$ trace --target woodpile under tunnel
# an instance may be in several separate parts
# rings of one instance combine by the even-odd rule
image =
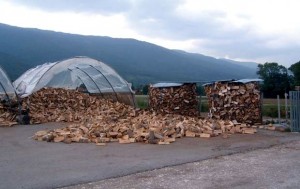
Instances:
[[[76,90],[69,90],[58,88],[44,88],[40,90],[27,97],[23,98],[23,109],[29,109],[30,111],[31,123],[35,124],[39,123],[56,122],[81,122],[92,116],[96,116],[110,109],[110,115],[114,117],[111,113],[117,114],[115,116],[121,116],[125,113],[123,111],[133,110],[134,108],[130,106],[117,102],[115,102],[111,99],[106,99],[99,96],[92,96],[87,93],[83,93]]]

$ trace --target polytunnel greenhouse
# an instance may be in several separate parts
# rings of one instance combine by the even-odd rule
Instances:
[[[52,63],[47,63],[38,66],[27,71],[17,79],[14,83],[17,92],[20,97],[26,97],[39,90],[45,87],[69,89],[75,89],[93,95],[100,96],[104,98],[108,98],[131,105],[135,105],[134,96],[130,86],[116,71],[104,63],[97,60],[86,57],[77,57]]]
[[[10,80],[4,70],[0,67],[0,95],[1,105],[0,109],[3,105],[11,106],[12,104],[17,102],[17,96],[14,88]]]

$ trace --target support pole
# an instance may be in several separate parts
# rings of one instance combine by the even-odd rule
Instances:
[[[202,97],[200,93],[199,98],[199,114],[201,117],[202,107]]]
[[[288,106],[287,103],[288,105],[287,100],[288,95],[286,92],[285,95],[285,114],[286,122],[287,124],[288,116]]]
[[[277,96],[278,110],[278,120],[279,124],[281,124],[281,120],[280,109],[280,98],[278,94]]]

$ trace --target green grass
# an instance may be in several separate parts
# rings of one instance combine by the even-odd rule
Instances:
[[[278,117],[278,110],[277,103],[275,104],[263,104],[262,110],[263,116],[275,118]],[[281,118],[285,118],[286,114],[285,112],[285,108],[282,103],[280,109]]]
[[[263,116],[271,117],[274,118],[278,117],[278,112],[277,99],[263,99],[263,105],[262,110]],[[280,99],[280,106],[281,118],[285,118],[286,117],[285,106],[285,101],[284,99]],[[288,107],[289,109],[289,104]]]
[[[263,102],[262,112],[263,116],[275,118],[278,117],[277,108],[277,99],[264,99]],[[136,95],[136,100],[138,107],[142,109],[146,109],[148,106],[148,96],[146,95]],[[202,98],[201,96],[201,112],[208,112],[208,104],[207,99],[204,95]],[[281,114],[281,118],[285,118],[285,113],[284,100],[281,99],[280,101],[281,109],[280,107]],[[199,106],[200,108],[200,103]]]
[[[135,95],[135,97],[137,104],[138,108],[144,109],[148,108],[148,95]]]

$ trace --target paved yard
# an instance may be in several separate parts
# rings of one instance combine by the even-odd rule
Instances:
[[[160,168],[194,162],[236,153],[245,152],[256,149],[269,147],[276,145],[293,141],[300,140],[300,134],[284,133],[263,130],[254,135],[246,135],[236,134],[227,139],[219,137],[209,139],[191,138],[186,138],[178,140],[173,144],[169,145],[129,144],[112,143],[105,146],[97,146],[94,144],[71,144],[39,142],[30,138],[36,131],[48,128],[57,128],[63,126],[62,124],[45,124],[41,125],[19,126],[8,128],[0,128],[0,188],[51,188],[68,186],[97,181]]]
[[[295,142],[266,149],[262,149],[249,152],[220,157],[193,163],[159,169],[117,178],[104,180],[103,181],[64,188],[65,189],[107,189],[114,188],[131,189],[135,188],[152,189],[156,189],[160,188],[167,189],[180,189],[185,188],[192,189],[207,188],[211,189],[254,188],[259,188],[263,189],[268,188],[300,188],[300,141]]]

